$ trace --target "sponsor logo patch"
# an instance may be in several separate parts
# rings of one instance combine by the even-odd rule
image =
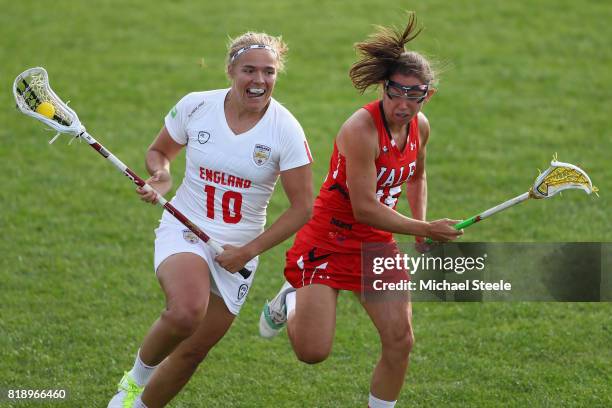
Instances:
[[[333,217],[332,217],[330,221],[331,224],[347,230],[352,230],[352,224],[344,222]]]
[[[248,285],[244,284],[241,284],[238,290],[238,292],[237,299],[240,300],[243,298],[244,298],[248,291]]]
[[[271,148],[268,146],[260,144],[256,144],[253,151],[253,161],[257,166],[261,166],[265,164],[269,160],[271,153]]]
[[[208,142],[211,136],[209,132],[205,131],[199,131],[198,134],[198,141],[200,144],[204,144]]]
[[[191,230],[187,229],[186,229],[182,231],[183,233],[183,237],[187,243],[194,244],[198,243],[199,239]]]

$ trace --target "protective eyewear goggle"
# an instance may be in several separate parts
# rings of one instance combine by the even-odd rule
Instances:
[[[390,99],[397,97],[418,103],[422,103],[428,95],[429,84],[416,85],[412,86],[404,86],[400,84],[390,80],[386,80],[384,84],[384,88],[387,95]]]

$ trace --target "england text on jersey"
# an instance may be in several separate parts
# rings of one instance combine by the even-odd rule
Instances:
[[[221,185],[232,187],[243,188],[247,189],[251,187],[252,183],[251,180],[238,177],[234,175],[223,172],[205,168],[200,166],[200,178],[208,182],[212,182]]]

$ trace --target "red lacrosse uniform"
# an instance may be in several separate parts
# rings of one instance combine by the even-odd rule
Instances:
[[[359,222],[354,218],[346,178],[346,159],[339,152],[335,142],[330,164],[329,171],[314,204],[313,218],[297,232],[294,244],[286,253],[285,278],[296,288],[315,283],[324,284],[333,288],[356,291],[362,289],[361,258],[362,243],[394,243],[392,233],[380,230]],[[382,101],[374,101],[362,107],[369,112],[377,129],[380,154],[375,161],[377,176],[376,188],[378,200],[394,210],[401,193],[401,187],[415,172],[419,143],[418,115],[413,118],[409,125],[409,134],[404,149],[400,151],[392,137],[383,114]]]

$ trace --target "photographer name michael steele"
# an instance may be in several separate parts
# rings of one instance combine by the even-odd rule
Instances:
[[[495,282],[490,282],[479,280],[465,280],[461,282],[442,280],[423,280],[416,282],[408,280],[403,280],[396,282],[387,282],[379,279],[373,281],[372,286],[375,291],[385,291],[389,290],[394,291],[416,290],[423,291],[511,291],[512,287],[512,283],[502,280]]]

